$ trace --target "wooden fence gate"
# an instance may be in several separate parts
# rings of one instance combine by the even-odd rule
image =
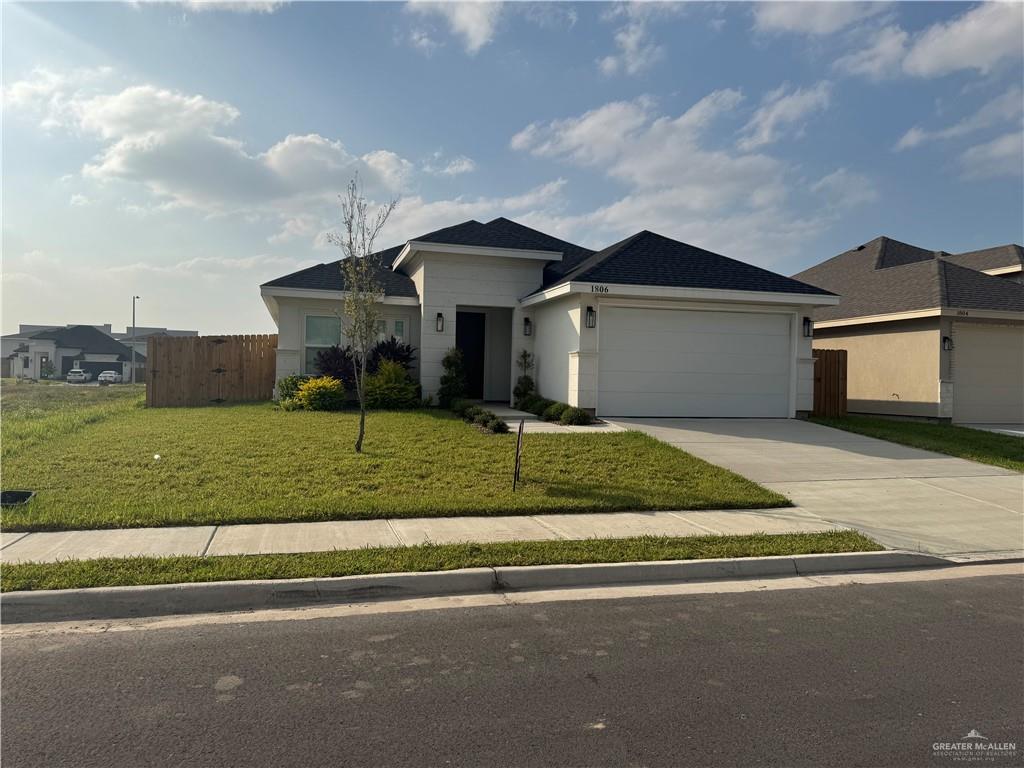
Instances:
[[[148,407],[174,407],[215,405],[223,403],[271,400],[275,383],[277,334],[188,337],[150,337],[148,341],[146,367],[146,403]]]
[[[826,417],[843,417],[847,415],[847,350],[814,349],[814,382],[813,415]]]

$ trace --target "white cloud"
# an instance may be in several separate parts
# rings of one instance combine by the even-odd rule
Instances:
[[[194,12],[215,11],[227,11],[239,13],[251,13],[270,14],[275,12],[285,5],[285,2],[252,0],[183,0],[182,4],[185,8]]]
[[[905,133],[894,147],[897,151],[915,147],[927,141],[944,140],[958,138],[1009,120],[1016,120],[1024,111],[1024,96],[1019,86],[1013,86],[1004,93],[985,104],[969,116],[946,128],[930,131],[914,126]]]
[[[1024,167],[1024,132],[1013,131],[988,142],[970,148],[963,153],[959,159],[962,175],[965,179],[976,180],[1005,176],[1020,176]]]
[[[75,105],[87,93],[113,76],[113,70],[109,67],[80,68],[63,72],[57,72],[43,68],[36,68],[25,78],[4,87],[2,101],[5,108],[27,114],[38,120],[41,127],[47,130],[64,126],[75,119],[74,111]]]
[[[75,193],[70,197],[69,204],[73,207],[83,207],[89,205],[91,201],[88,197],[82,194]]]
[[[765,95],[760,106],[742,131],[744,135],[738,143],[740,149],[751,150],[774,142],[793,129],[800,130],[805,120],[813,114],[827,109],[830,102],[831,84],[825,80],[808,89],[800,88],[790,90],[785,84]]]
[[[875,15],[885,10],[887,4],[876,2],[764,2],[756,3],[753,8],[755,29],[762,32],[788,32],[809,35],[828,35]]]
[[[1022,31],[1024,27],[1024,5],[1017,2],[984,2],[951,21],[932,25],[915,40],[903,63],[903,68],[908,74],[925,77],[938,76],[965,69],[974,69],[984,74],[989,72],[1003,61],[1020,58],[1024,49],[1022,45]]]
[[[665,57],[665,48],[650,39],[650,24],[656,19],[679,13],[683,4],[656,2],[628,2],[616,4],[605,16],[606,19],[620,19],[625,21],[616,31],[614,38],[617,50],[617,54],[611,54],[600,59],[597,64],[602,73],[609,76],[621,73],[635,75],[649,69]]]
[[[849,74],[860,75],[876,80],[899,74],[909,35],[898,26],[890,25],[871,32],[875,39],[866,47],[849,52],[834,62],[834,68]]]
[[[446,159],[441,151],[437,151],[432,155],[430,160],[424,163],[422,167],[424,172],[435,175],[450,176],[455,176],[476,171],[476,162],[464,155],[460,155]]]
[[[428,31],[417,28],[410,31],[408,35],[408,41],[411,46],[428,57],[432,55],[442,44],[434,39]]]
[[[846,209],[876,201],[878,197],[878,193],[872,181],[865,175],[851,171],[845,168],[841,168],[825,176],[811,186],[811,191],[822,197],[832,207],[838,209]]]
[[[247,257],[196,257],[170,264],[163,264],[147,262],[138,262],[110,267],[105,270],[108,274],[141,273],[213,279],[225,277],[237,277],[239,272],[256,271],[269,274],[285,269],[299,269],[312,263],[311,259],[301,260],[287,257],[262,255]]]
[[[418,15],[439,17],[446,22],[452,34],[462,38],[466,52],[472,55],[476,53],[493,39],[503,8],[502,2],[434,2],[430,0],[413,0],[406,3],[405,8],[410,12]]]

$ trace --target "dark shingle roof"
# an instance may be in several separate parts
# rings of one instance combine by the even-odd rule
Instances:
[[[280,287],[335,291],[343,291],[345,286],[340,260],[329,263],[316,265],[270,281],[262,285],[269,287]],[[377,252],[381,265],[379,275],[386,295],[416,298],[418,294],[413,281],[407,276],[392,270],[391,266],[404,246],[401,245]]]
[[[103,332],[91,326],[83,325],[76,326],[40,331],[29,335],[29,338],[36,340],[53,340],[58,347],[80,349],[85,353],[98,354],[117,354],[120,360],[130,359],[131,353],[130,348]]]
[[[643,231],[592,255],[551,285],[569,281],[585,281],[632,285],[642,285],[821,295],[830,295],[828,291],[773,272],[647,231]]]
[[[840,294],[843,298],[838,305],[814,309],[814,319],[825,321],[937,308],[985,309],[1003,311],[1024,311],[1024,286],[958,265],[948,252],[928,251],[884,237],[880,237],[797,274],[795,278]]]
[[[970,269],[981,271],[1015,266],[1020,268],[1024,262],[1024,248],[1016,244],[1009,244],[990,248],[955,254],[948,254],[943,257],[951,262]]]

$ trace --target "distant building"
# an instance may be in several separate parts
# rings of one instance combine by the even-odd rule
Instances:
[[[113,332],[110,324],[56,326],[21,324],[18,332],[0,337],[0,361],[2,377],[32,378],[63,378],[75,365],[93,373],[94,377],[104,370],[117,370],[128,381],[131,376],[132,347],[135,346],[136,381],[144,379],[147,341],[151,336],[197,336],[199,331],[148,327],[135,327],[133,335],[131,326],[123,332]]]

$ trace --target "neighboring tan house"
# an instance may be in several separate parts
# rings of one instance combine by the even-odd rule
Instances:
[[[20,337],[14,350],[4,356],[10,363],[10,373],[13,377],[36,379],[42,378],[46,364],[52,365],[53,378],[63,379],[72,368],[78,367],[91,373],[94,379],[100,373],[107,370],[113,370],[121,374],[127,381],[130,377],[131,365],[131,350],[104,331],[94,326],[78,325],[33,331]],[[15,341],[11,336],[5,336],[4,342]]]
[[[853,412],[924,417],[967,423],[1024,423],[1024,287],[1021,283],[1022,247],[1009,245],[958,254],[926,250],[882,236],[800,273],[795,278],[843,295],[839,305],[819,308],[814,311],[814,348],[848,349],[848,409]]]
[[[811,410],[813,378],[809,316],[814,307],[836,305],[839,297],[819,288],[643,230],[597,253],[502,218],[484,224],[472,220],[424,235],[380,253],[384,289],[380,336],[396,336],[417,348],[417,375],[425,396],[437,394],[445,352],[456,346],[464,352],[470,397],[509,403],[518,372],[514,360],[524,348],[536,356],[534,375],[541,395],[607,416],[789,417]],[[343,282],[339,262],[317,265],[263,284],[260,292],[278,328],[277,376],[315,372],[316,352],[335,344],[346,344],[342,316]]]

